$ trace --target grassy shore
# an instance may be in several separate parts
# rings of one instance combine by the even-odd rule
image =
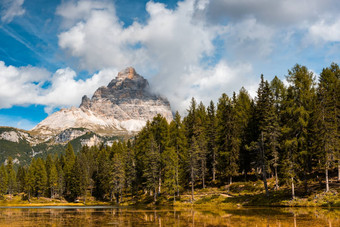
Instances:
[[[106,205],[110,205],[112,204],[108,202],[98,201],[91,198],[84,203],[83,201],[75,202],[69,202],[64,199],[54,199],[43,197],[31,197],[30,201],[22,199],[23,195],[21,194],[17,194],[19,195],[12,195],[14,196],[7,195],[0,199],[0,207],[29,207],[50,206],[95,206]]]
[[[296,192],[296,197],[292,200],[290,188],[282,186],[278,190],[274,190],[273,182],[269,181],[269,187],[270,189],[268,197],[265,193],[262,181],[238,182],[222,187],[212,187],[201,189],[196,189],[194,195],[194,200],[192,201],[190,192],[183,191],[175,201],[173,196],[161,195],[155,203],[152,196],[142,195],[138,196],[138,198],[130,196],[125,196],[119,205],[126,206],[148,207],[161,206],[187,207],[208,208],[227,208],[253,206],[280,207],[340,207],[340,183],[335,181],[331,185],[331,191],[326,193],[322,185],[316,182],[309,183],[309,187],[307,193],[303,184],[297,185]],[[22,200],[23,194],[11,196],[7,195],[0,200],[0,206],[79,206],[114,205],[118,205],[107,201],[105,202],[96,200],[89,195],[85,203],[81,200],[76,203],[71,203],[63,199],[53,199],[41,197],[39,198],[34,197],[29,200]]]

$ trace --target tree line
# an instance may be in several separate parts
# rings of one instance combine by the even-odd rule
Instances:
[[[275,190],[286,184],[291,190],[292,197],[294,197],[297,182],[308,192],[310,181],[325,181],[325,191],[329,191],[329,172],[338,173],[337,177],[340,182],[340,68],[334,62],[330,67],[324,68],[316,81],[315,75],[304,66],[296,65],[287,73],[287,86],[277,77],[268,83],[262,74],[256,97],[252,99],[244,88],[230,97],[223,93],[216,104],[212,100],[207,107],[193,98],[183,120],[177,111],[172,122],[168,123],[164,117],[158,115],[150,122],[131,140],[114,142],[112,146],[104,146],[84,147],[76,154],[69,143],[64,154],[59,156],[33,159],[29,167],[21,166],[14,172],[13,161],[10,157],[0,168],[0,195],[24,192],[28,199],[32,196],[48,196],[52,198],[62,197],[72,200],[79,198],[86,200],[86,195],[90,194],[100,200],[115,200],[118,204],[125,195],[149,194],[156,201],[161,194],[172,195],[175,201],[183,191],[191,191],[193,201],[195,187],[204,188],[208,186],[214,186],[230,184],[236,179],[246,181],[253,177],[262,180],[267,195],[270,195],[266,179],[274,178]]]

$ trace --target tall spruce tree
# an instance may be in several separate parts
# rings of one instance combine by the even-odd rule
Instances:
[[[176,112],[174,120],[170,123],[169,128],[169,147],[175,148],[176,156],[175,160],[178,160],[178,165],[175,165],[176,183],[176,188],[177,196],[179,196],[180,186],[180,185],[184,185],[187,181],[187,179],[186,168],[188,155],[187,154],[187,140],[185,136],[185,132],[184,125],[181,121],[181,117],[179,113],[177,112]]]
[[[200,161],[199,169],[199,173],[201,180],[203,189],[204,187],[205,189],[205,184],[207,172],[207,153],[206,132],[206,124],[207,118],[206,109],[202,102],[199,103],[197,110],[197,124],[195,127],[195,132],[194,132],[199,148],[199,163]]]
[[[150,132],[147,144],[147,148],[148,148],[145,154],[144,162],[145,162],[144,166],[145,168],[143,171],[143,177],[146,179],[145,184],[146,189],[154,196],[154,200],[156,203],[159,190],[159,182],[160,174],[159,176],[161,165],[161,154],[160,154],[158,149],[157,144],[153,136]]]
[[[261,75],[261,80],[258,91],[256,107],[256,112],[258,125],[259,129],[258,130],[259,134],[258,137],[259,151],[258,158],[259,166],[261,166],[263,177],[264,182],[267,195],[268,195],[267,179],[267,173],[272,173],[271,169],[274,169],[275,180],[276,190],[278,187],[278,175],[277,170],[279,159],[279,152],[278,154],[280,132],[277,112],[275,108],[273,95],[268,82],[264,80],[263,75]]]
[[[123,156],[123,152],[119,150],[115,151],[111,160],[110,173],[109,171],[110,177],[110,181],[109,181],[111,193],[110,197],[112,202],[113,194],[116,199],[116,203],[118,204],[121,202],[122,196],[122,192],[124,188],[125,184],[125,173]]]
[[[73,147],[72,147],[71,143],[68,143],[65,152],[65,157],[63,169],[65,186],[65,192],[68,196],[71,192],[72,174],[73,166],[75,162],[76,157],[74,151]]]
[[[326,191],[327,193],[329,190],[329,170],[333,165],[334,157],[336,157],[339,144],[339,136],[338,132],[339,126],[338,124],[339,102],[337,94],[337,83],[338,78],[337,78],[336,74],[340,74],[340,69],[336,64],[332,64],[331,67],[323,69],[322,73],[320,74],[318,87],[317,91],[318,95],[318,103],[317,107],[314,111],[318,111],[319,115],[318,133],[317,133],[321,147],[320,147],[322,155],[320,160],[323,160],[325,173]]]
[[[292,187],[292,197],[294,197],[294,181],[301,177],[305,183],[305,190],[307,190],[307,178],[310,171],[310,152],[308,144],[311,142],[308,131],[311,128],[309,123],[312,110],[312,105],[315,94],[313,73],[309,71],[305,66],[295,65],[292,69],[288,71],[287,81],[288,81],[290,85],[287,91],[287,97],[285,101],[283,113],[284,121],[285,123],[282,130],[283,134],[283,142],[285,150],[285,158],[283,171],[290,173],[289,176]]]
[[[47,174],[44,161],[40,158],[37,158],[35,165],[36,164],[34,175],[34,181],[35,193],[37,197],[44,196],[47,184]]]
[[[222,96],[219,100],[217,108],[217,133],[216,142],[218,149],[218,170],[221,180],[224,180],[228,179],[230,185],[232,182],[232,177],[237,175],[238,170],[239,148],[240,143],[238,138],[235,117],[233,107],[234,104],[226,94],[222,94]]]
[[[248,130],[250,122],[251,114],[251,99],[248,93],[245,88],[242,87],[240,90],[235,102],[235,107],[234,109],[235,117],[237,132],[238,135],[240,140],[240,171],[244,172],[245,178],[246,181],[247,179],[247,173],[251,170],[250,161],[251,161],[251,157],[248,149],[246,149],[247,145],[248,144],[250,139]]]
[[[8,182],[7,172],[5,167],[3,163],[0,168],[0,195],[2,196],[7,192],[8,186],[7,188]]]
[[[193,136],[190,147],[188,151],[188,171],[190,175],[191,194],[191,201],[193,204],[194,198],[194,192],[195,182],[198,174],[199,168],[199,155],[200,151],[199,150],[199,146],[197,142],[195,137]]]
[[[214,184],[216,180],[216,174],[217,158],[218,160],[217,153],[216,138],[217,134],[216,130],[217,126],[216,115],[216,109],[213,101],[211,101],[209,106],[207,108],[207,118],[206,131],[206,135],[208,159],[208,169],[211,169],[211,177]]]
[[[26,169],[25,167],[21,166],[19,166],[16,177],[17,192],[22,193],[20,192],[24,192],[25,185]]]
[[[12,196],[16,189],[16,175],[13,164],[13,160],[12,157],[8,157],[6,167],[8,183],[7,181],[8,194],[10,195],[11,199],[12,197]]]

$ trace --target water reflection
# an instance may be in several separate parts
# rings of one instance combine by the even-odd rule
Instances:
[[[221,210],[222,209],[175,209],[171,208],[167,209],[148,210],[128,208],[102,207],[89,207],[85,208],[73,207],[47,207],[43,208],[0,208],[0,226],[311,226],[340,226],[340,209],[304,208],[245,208]]]

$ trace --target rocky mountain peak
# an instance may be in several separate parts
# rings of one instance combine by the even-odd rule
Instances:
[[[142,76],[138,75],[133,67],[127,67],[127,68],[118,73],[117,78],[119,80],[125,80],[126,78],[131,80],[135,78],[136,77],[140,77]]]
[[[54,135],[63,131],[69,128],[83,128],[102,135],[116,135],[137,132],[145,125],[147,121],[151,121],[157,114],[161,114],[170,122],[173,118],[170,105],[167,99],[159,95],[153,94],[150,90],[148,81],[136,72],[134,68],[128,67],[122,71],[106,86],[102,86],[96,90],[91,99],[83,95],[79,108],[72,108],[59,111],[51,115],[36,126],[32,131],[37,133],[49,135]]]

